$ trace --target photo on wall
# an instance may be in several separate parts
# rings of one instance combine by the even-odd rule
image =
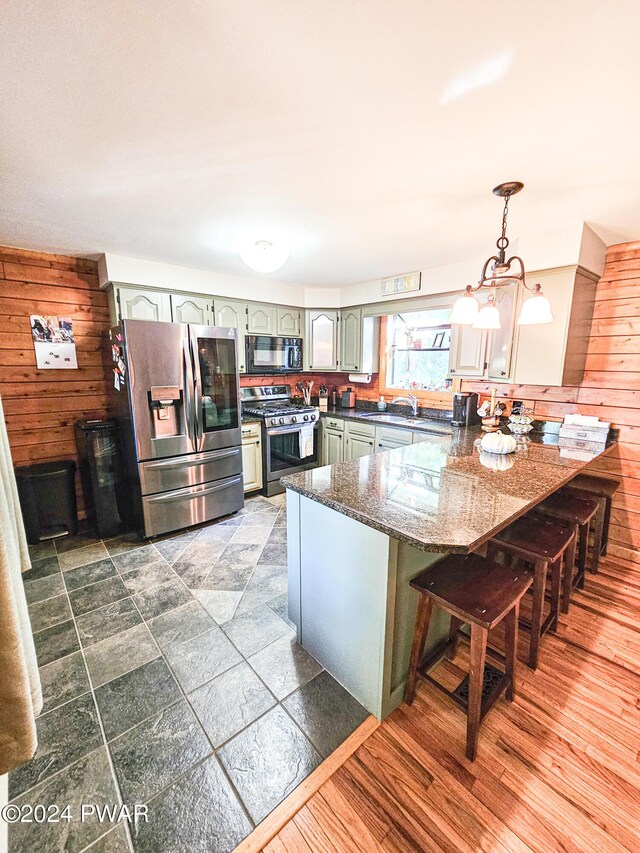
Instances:
[[[42,369],[78,369],[72,319],[53,316],[36,315],[31,315],[30,322],[36,356],[37,368]]]

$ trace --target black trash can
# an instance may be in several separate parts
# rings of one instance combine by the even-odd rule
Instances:
[[[41,540],[77,534],[77,509],[75,487],[75,478],[76,464],[72,459],[17,467],[15,471],[18,491],[27,539],[29,545],[37,545]]]
[[[126,527],[128,493],[123,481],[118,424],[114,419],[98,420],[76,421],[75,430],[82,487],[89,526],[103,539],[119,535]]]

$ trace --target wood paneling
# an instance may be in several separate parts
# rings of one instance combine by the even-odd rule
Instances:
[[[610,247],[603,277],[597,286],[595,309],[588,350],[585,376],[580,386],[557,388],[533,386],[498,385],[498,397],[533,401],[536,417],[559,421],[569,412],[579,412],[610,420],[620,431],[620,445],[610,456],[593,464],[594,471],[620,479],[622,484],[614,499],[615,523],[612,527],[610,540],[616,555],[636,563],[640,572],[639,538],[628,533],[638,527],[640,508],[640,243],[629,243]],[[464,380],[463,388],[476,391],[483,397],[490,394],[491,384]]]
[[[76,458],[74,424],[77,419],[106,416],[107,412],[107,379],[111,368],[105,361],[101,333],[110,327],[106,293],[99,291],[96,262],[88,260],[0,247],[0,319],[4,333],[0,345],[0,388],[14,464],[18,465],[67,458]],[[79,370],[37,370],[30,328],[30,314],[40,314],[70,317],[73,321]],[[84,505],[78,477],[76,483],[80,513]]]
[[[640,579],[631,563],[607,558],[597,576],[587,574],[585,589],[577,593],[568,615],[561,614],[558,635],[548,634],[542,642],[540,663],[536,672],[521,664],[518,671],[518,695],[513,703],[500,700],[481,725],[477,761],[470,762],[464,757],[465,721],[463,712],[430,685],[421,682],[413,706],[400,705],[264,848],[265,853],[311,849],[343,853],[354,851],[505,851],[616,851],[640,849],[640,627],[636,616],[640,600]],[[468,646],[462,643],[454,660],[439,664],[440,681],[456,687],[468,669]],[[521,636],[519,655],[522,662],[527,654],[527,637]],[[500,631],[493,640],[502,649]]]

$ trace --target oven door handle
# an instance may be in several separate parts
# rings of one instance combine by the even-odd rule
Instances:
[[[310,426],[316,429],[317,427],[317,422],[311,423],[296,424],[291,426],[287,426],[278,428],[267,428],[267,436],[280,435],[289,433],[298,432],[304,427]]]

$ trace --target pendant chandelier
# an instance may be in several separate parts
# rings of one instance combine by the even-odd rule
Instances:
[[[451,324],[470,325],[478,329],[501,329],[499,313],[496,303],[496,289],[521,283],[532,295],[523,302],[517,322],[520,325],[538,325],[554,322],[549,301],[543,294],[539,282],[531,287],[526,283],[524,264],[521,258],[516,255],[506,258],[509,241],[506,235],[509,199],[523,188],[523,183],[514,181],[501,184],[493,189],[494,194],[504,199],[501,235],[496,242],[498,253],[488,258],[483,267],[481,277],[476,287],[468,285],[463,296],[458,299],[454,305],[450,318]],[[488,288],[489,297],[486,303],[481,306],[473,295],[483,288]]]

